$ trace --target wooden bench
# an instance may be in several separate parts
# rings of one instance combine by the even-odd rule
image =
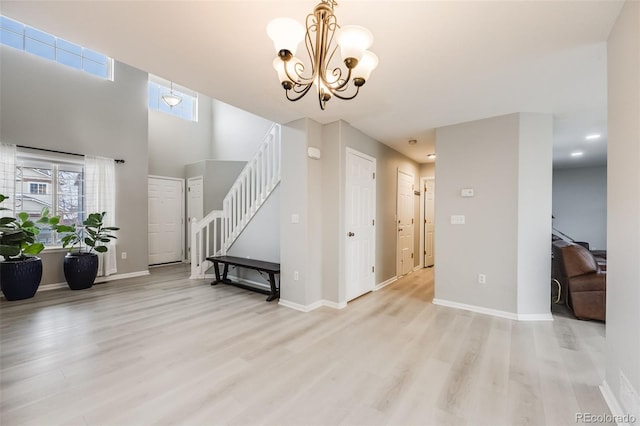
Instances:
[[[269,262],[230,256],[214,256],[206,258],[213,263],[216,279],[210,284],[213,285],[220,283],[230,284],[247,290],[254,291],[268,295],[267,301],[271,301],[279,298],[279,285],[276,286],[275,274],[280,274],[280,264]],[[258,271],[267,273],[269,277],[270,291],[230,281],[227,277],[229,266],[234,266]],[[224,264],[224,270],[221,278],[219,264]]]

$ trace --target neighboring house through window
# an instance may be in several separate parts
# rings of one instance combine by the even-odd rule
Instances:
[[[24,211],[37,221],[43,208],[48,208],[51,215],[59,216],[62,224],[80,224],[84,219],[84,178],[83,161],[69,160],[18,152],[16,159],[15,201],[16,211]],[[38,238],[48,247],[60,245],[60,239],[55,233],[49,230],[43,230]]]

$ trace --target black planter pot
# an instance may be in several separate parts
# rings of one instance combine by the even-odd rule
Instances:
[[[35,294],[40,284],[43,270],[41,258],[37,257],[29,257],[23,260],[9,260],[0,262],[0,279],[1,289],[6,299],[11,301],[32,298]]]
[[[65,256],[63,266],[65,278],[71,290],[78,290],[91,288],[97,275],[98,267],[98,256],[93,253],[69,253]]]

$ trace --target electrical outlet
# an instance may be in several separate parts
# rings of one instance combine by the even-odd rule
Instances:
[[[486,275],[484,274],[479,274],[478,277],[478,283],[482,284],[486,284]]]
[[[298,271],[294,271],[294,281],[298,281],[299,279],[299,273]]]
[[[127,259],[127,254],[126,252],[122,252],[121,254],[121,258],[123,259]]]

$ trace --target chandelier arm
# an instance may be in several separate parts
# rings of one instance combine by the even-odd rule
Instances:
[[[307,83],[309,84],[303,85],[296,84],[296,87],[299,86],[301,87],[304,86],[304,89],[300,91],[294,89],[293,92],[300,95],[292,97],[290,96],[290,92],[292,92],[292,90],[287,90],[285,91],[286,95],[286,98],[290,101],[296,101],[300,99],[306,95],[312,86],[312,83]]]
[[[355,98],[358,94],[361,86],[357,86],[354,94],[350,96],[343,96],[336,92],[332,90],[330,90],[333,96],[337,97],[338,99],[345,100],[350,100]]]
[[[294,74],[293,77],[290,73],[287,64],[291,61],[284,62],[284,70],[285,74],[289,80],[296,85],[302,85],[309,84],[313,83],[313,75],[311,78],[307,78],[302,75],[304,71],[304,65],[300,62],[295,63],[293,67]]]

